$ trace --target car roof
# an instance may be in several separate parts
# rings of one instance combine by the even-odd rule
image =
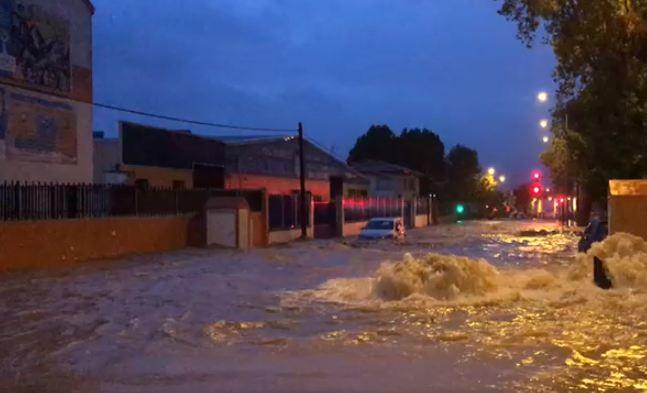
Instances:
[[[370,221],[393,221],[400,220],[400,218],[398,217],[374,217],[376,218],[371,218]]]

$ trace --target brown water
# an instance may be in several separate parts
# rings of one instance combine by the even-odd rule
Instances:
[[[643,286],[641,271],[628,268],[621,257],[611,268],[620,287],[606,292],[592,286],[584,260],[574,258],[575,237],[549,224],[525,222],[477,222],[436,227],[412,232],[403,244],[318,241],[245,253],[195,250],[100,263],[74,269],[4,275],[0,283],[0,391],[100,392],[330,392],[531,391],[639,391],[647,389],[647,280]],[[640,245],[624,242],[622,247],[640,263]]]

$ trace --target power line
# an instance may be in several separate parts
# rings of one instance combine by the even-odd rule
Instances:
[[[165,120],[180,122],[189,124],[213,127],[229,129],[250,131],[269,132],[284,132],[297,133],[296,129],[271,128],[244,126],[228,124],[208,122],[194,120],[158,114],[140,111],[97,102],[93,102],[92,105],[96,107],[127,113],[150,117]]]
[[[311,142],[320,149],[329,154],[336,159],[341,162],[347,165],[345,160],[339,155],[331,149],[326,147],[325,146],[324,144],[316,140],[310,136],[307,136],[306,140],[308,140]]]

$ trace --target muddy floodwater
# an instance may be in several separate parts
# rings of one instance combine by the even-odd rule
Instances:
[[[248,252],[193,250],[95,263],[81,267],[0,275],[0,392],[342,392],[647,391],[647,273],[640,269],[647,247],[624,239],[607,247],[618,262],[609,266],[616,288],[607,292],[592,286],[586,256],[576,257],[576,236],[550,223],[522,222],[466,222],[412,231],[404,242],[315,241]]]

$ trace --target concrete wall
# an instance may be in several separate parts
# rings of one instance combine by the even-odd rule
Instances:
[[[106,179],[107,179],[106,173],[108,173],[116,171],[121,161],[120,140],[116,139],[94,139],[93,144],[93,182],[99,184],[107,183]]]
[[[36,6],[68,27],[70,36],[70,58],[71,74],[70,91],[57,90],[24,81],[17,77],[7,75],[0,78],[0,98],[3,102],[1,108],[5,111],[6,123],[0,126],[6,128],[0,135],[0,181],[65,182],[80,182],[89,183],[93,181],[92,140],[92,14],[86,2],[82,0],[24,0],[23,4]],[[44,136],[36,128],[36,120],[44,113],[52,114],[54,111],[59,118],[63,112],[65,119],[56,122],[58,129],[68,129],[75,138],[71,138],[64,132],[58,132],[55,142],[57,149],[60,142],[58,135],[66,135],[64,144],[77,154],[63,159],[51,153],[44,154],[41,150],[31,149],[23,143],[17,144],[13,135],[19,129],[15,126],[20,124],[20,129],[32,129],[30,138],[37,144],[51,147],[51,142],[43,141]]]
[[[192,218],[188,216],[171,217],[140,217],[16,222],[0,222],[0,271],[50,267],[84,262],[90,260],[116,257],[136,253],[158,252],[184,248],[188,245],[189,227]]]
[[[268,237],[269,237],[268,242],[271,245],[282,244],[290,242],[301,238],[301,231],[300,227],[295,229],[276,231],[270,231]],[[311,239],[314,238],[314,230],[312,226],[307,229],[307,237]]]
[[[415,217],[414,224],[414,228],[426,227],[430,224],[429,222],[429,218],[427,214],[422,214],[424,215],[416,215]]]
[[[226,180],[226,189],[265,189],[269,195],[282,194],[288,194],[294,191],[300,190],[300,183],[298,178],[277,177],[262,175],[238,174],[228,174]],[[329,181],[317,180],[306,180],[306,190],[311,192],[313,196],[320,196],[325,200],[330,200],[330,185]]]
[[[268,235],[266,222],[264,212],[249,212],[249,228],[250,244],[249,242],[251,248],[260,247],[265,247],[268,243]]]
[[[609,199],[608,208],[609,231],[611,234],[619,232],[623,232],[630,233],[643,238],[647,241],[647,196],[635,195],[629,196],[613,196]]]
[[[173,181],[180,181],[184,182],[184,187],[187,189],[193,188],[193,171],[188,169],[180,169],[153,167],[125,165],[120,165],[119,167],[120,171],[127,173],[128,181],[126,182],[130,185],[134,185],[137,179],[147,179],[150,187],[165,187],[169,188],[173,186]]]
[[[368,221],[360,221],[358,222],[346,223],[343,225],[342,232],[342,237],[357,236],[366,225],[367,225]]]

